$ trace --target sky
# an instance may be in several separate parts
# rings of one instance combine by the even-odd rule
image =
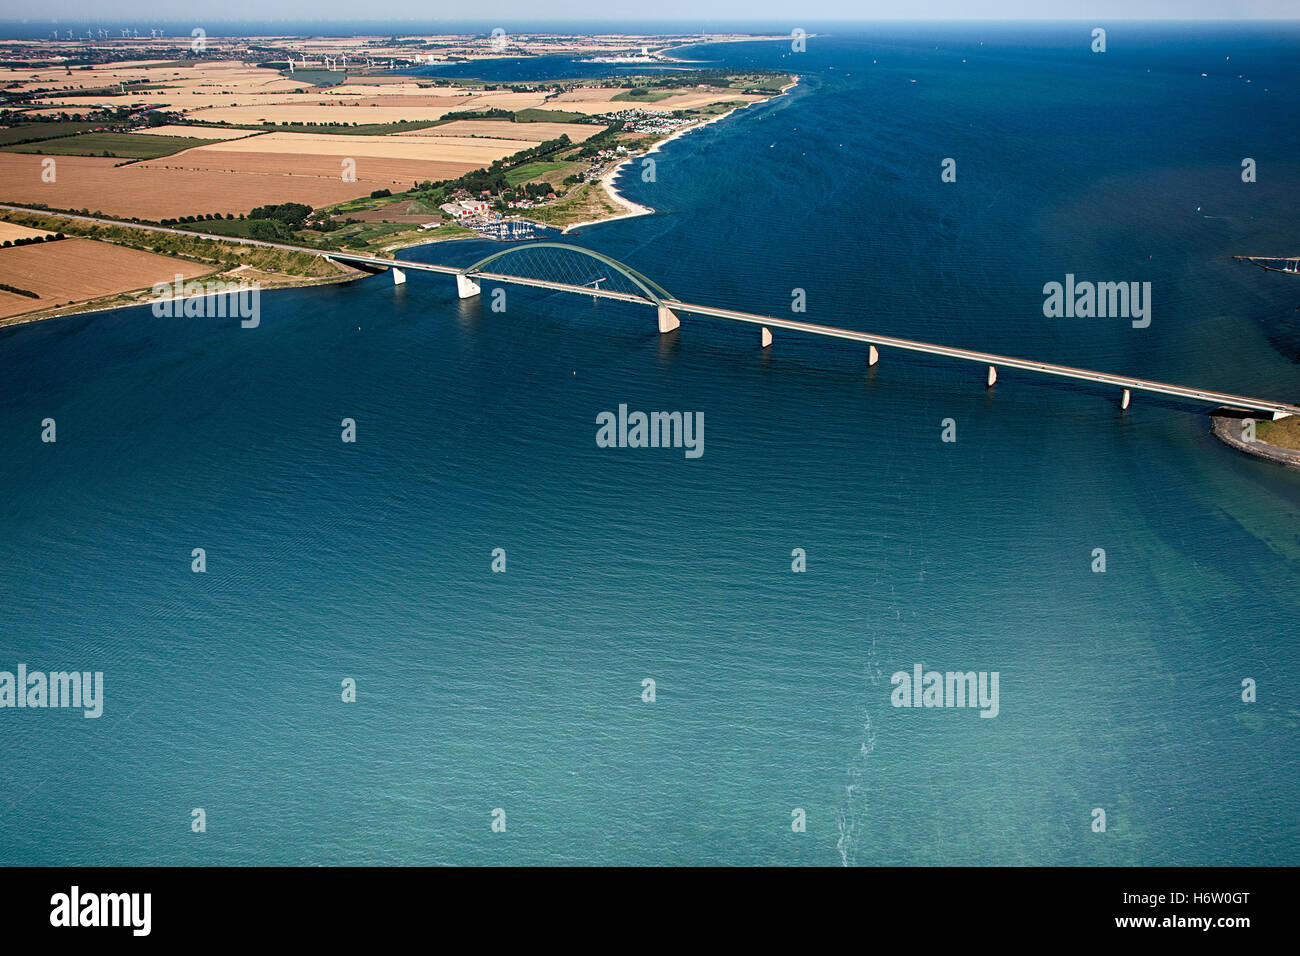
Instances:
[[[160,22],[226,22],[240,20],[272,21],[277,19],[334,22],[351,20],[486,21],[541,23],[548,21],[587,21],[690,22],[699,20],[760,22],[771,25],[854,20],[919,19],[1066,19],[1071,20],[1136,19],[1300,19],[1300,0],[955,0],[656,0],[474,0],[465,3],[446,0],[389,0],[372,6],[352,0],[223,0],[219,3],[190,0],[44,0],[39,5],[26,0],[0,0],[0,20],[106,22],[145,20]]]

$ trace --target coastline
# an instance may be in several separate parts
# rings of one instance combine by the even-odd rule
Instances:
[[[86,315],[151,304],[152,300],[146,297],[152,286],[114,294],[111,301],[104,301],[107,297],[67,306],[18,314],[0,319],[0,329],[55,319]],[[302,288],[328,284],[349,282],[365,277],[367,273],[349,267],[348,272],[322,277],[300,277],[300,281],[289,280],[258,284],[261,291]],[[194,280],[204,282],[216,279],[224,281],[239,281],[233,273],[243,266],[229,273],[207,273]],[[204,293],[201,297],[205,298],[212,293]]]
[[[616,204],[626,209],[626,213],[568,225],[561,230],[561,236],[583,227],[651,214],[656,210],[652,208],[635,202],[622,195],[613,182],[627,165],[658,151],[665,145],[690,132],[721,121],[738,111],[773,101],[798,85],[801,77],[794,75],[792,81],[784,86],[776,96],[735,107],[721,114],[681,127],[649,147],[645,152],[631,156],[614,165],[599,177],[599,181],[609,198]]]
[[[722,121],[738,111],[772,101],[786,94],[800,83],[800,76],[794,76],[775,96],[736,106],[724,112],[681,127],[651,145],[644,152],[628,156],[600,175],[598,181],[611,201],[626,212],[568,225],[561,229],[561,236],[587,226],[652,214],[655,209],[635,202],[618,192],[615,182],[626,166],[660,150],[668,143],[694,130]],[[147,290],[137,289],[74,304],[36,310],[0,318],[0,328],[47,320],[114,310],[145,303],[141,296]],[[350,270],[342,273],[320,276],[284,276],[281,280],[261,285],[263,289],[282,288],[298,288],[353,281],[365,274]],[[385,246],[381,252],[392,253],[402,249],[472,237],[422,235]],[[68,212],[47,210],[6,203],[2,206],[9,211],[95,222],[94,218]],[[239,244],[240,239],[192,232],[195,237]],[[161,233],[188,232],[174,229],[160,229]],[[130,227],[132,223],[113,220],[113,224]],[[547,223],[534,223],[545,228]],[[244,264],[239,269],[250,268]]]
[[[1246,442],[1237,434],[1233,434],[1229,424],[1240,420],[1221,416],[1212,416],[1212,432],[1216,438],[1228,446],[1245,454],[1291,468],[1300,469],[1300,452],[1285,448],[1257,439],[1252,442]]]

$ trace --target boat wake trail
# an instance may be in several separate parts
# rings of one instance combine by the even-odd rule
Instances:
[[[836,816],[839,835],[836,847],[840,857],[842,866],[857,866],[861,832],[865,827],[868,810],[868,786],[866,778],[870,758],[875,748],[877,733],[869,711],[864,707],[859,717],[862,722],[862,737],[858,751],[847,771],[848,782],[845,787],[845,803]],[[876,642],[873,637],[867,666],[868,680],[873,688],[879,685],[882,678],[876,655]]]

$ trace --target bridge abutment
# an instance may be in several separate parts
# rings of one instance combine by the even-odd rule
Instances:
[[[461,274],[457,274],[456,278],[457,288],[459,298],[464,299],[480,294],[480,285],[478,281],[466,275]]]

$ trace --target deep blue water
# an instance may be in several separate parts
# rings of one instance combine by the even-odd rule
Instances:
[[[781,334],[764,354],[751,330],[685,317],[680,332],[660,338],[647,310],[510,288],[504,314],[433,276],[414,274],[403,288],[382,275],[342,286],[265,293],[259,329],[220,319],[156,319],[143,307],[0,330],[0,668],[103,670],[105,716],[1,709],[0,860],[7,863],[287,863],[1300,864],[1297,608],[1300,476],[1220,446],[1201,413],[1138,396],[1125,414],[1111,392],[1004,372],[990,393],[979,368],[885,352],[873,373],[855,348]],[[799,71],[796,91],[682,138],[658,153],[656,182],[624,174],[623,189],[658,213],[579,231],[569,238],[631,264],[684,299],[788,316],[793,288],[805,289],[810,320],[1272,398],[1300,398],[1300,281],[1231,262],[1231,253],[1298,252],[1300,33],[1114,26],[1100,56],[1076,27],[957,26],[814,37],[803,55],[775,43],[698,48],[701,58]],[[1065,276],[1153,283],[1153,323],[1042,317],[1042,285]],[[1001,713],[891,707],[890,675],[920,662],[936,670],[998,671]],[[596,447],[595,414],[618,407],[704,412],[706,453]],[[467,264],[496,247],[484,242],[425,246],[411,257]],[[1257,159],[1259,182],[1241,183],[1241,158]],[[341,418],[357,420],[357,443],[340,442]],[[58,443],[39,441],[44,417],[57,419]],[[944,157],[957,159],[957,183],[939,181]],[[358,702],[340,702],[342,679],[357,680]],[[194,547],[207,549],[207,573],[190,572]],[[506,549],[507,573],[490,572],[493,548]],[[1242,679],[1258,682],[1258,702],[1241,702]],[[807,551],[807,573],[791,573],[793,548]],[[807,811],[807,833],[791,832],[792,809]],[[492,809],[506,809],[507,832],[491,832]],[[207,833],[189,829],[195,807],[207,811]],[[940,442],[942,419],[956,421],[957,442]],[[1107,832],[1091,832],[1092,809],[1106,810]],[[657,681],[657,701],[641,702],[642,679]],[[1106,573],[1090,571],[1094,548],[1106,549]]]

